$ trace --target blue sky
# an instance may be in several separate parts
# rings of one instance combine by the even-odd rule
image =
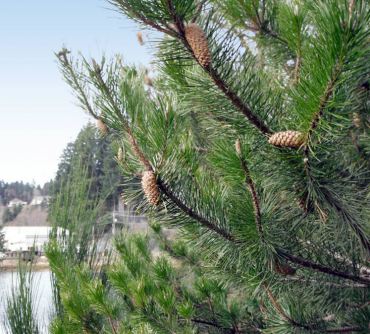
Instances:
[[[136,25],[116,12],[103,0],[24,0],[12,1],[0,0],[0,179],[7,181],[22,180],[28,182],[44,183],[55,175],[59,158],[66,144],[74,139],[81,128],[90,119],[75,104],[75,100],[69,88],[62,79],[54,55],[64,45],[76,53],[80,51],[88,57],[99,58],[104,52],[107,56],[119,53],[123,55],[123,60],[129,63],[148,64],[150,60],[149,53],[137,43],[136,34],[139,29]]]

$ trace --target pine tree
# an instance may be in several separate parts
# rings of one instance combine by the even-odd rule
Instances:
[[[62,71],[84,109],[96,119],[100,128],[114,138],[121,149],[119,163],[122,173],[133,180],[123,195],[125,201],[133,201],[137,209],[155,222],[178,230],[178,237],[200,257],[199,264],[204,270],[203,275],[230,296],[236,294],[240,300],[257,300],[261,321],[251,322],[241,317],[230,327],[229,313],[220,311],[211,321],[217,326],[197,326],[179,311],[184,296],[170,283],[160,296],[161,283],[149,280],[157,262],[141,262],[147,253],[130,253],[132,248],[118,245],[124,268],[110,274],[113,291],[120,293],[125,303],[125,316],[116,315],[121,304],[110,303],[92,307],[100,316],[119,322],[111,327],[112,332],[135,333],[251,333],[250,325],[265,333],[368,333],[370,324],[369,166],[369,114],[370,6],[367,0],[308,0],[304,1],[250,0],[197,1],[193,0],[109,0],[118,10],[147,29],[158,31],[164,36],[156,43],[156,75],[151,86],[145,85],[146,71],[122,64],[119,58],[109,61],[76,61],[65,48],[58,55]],[[133,300],[131,275],[142,280],[134,280],[144,294]],[[235,312],[243,315],[244,307],[236,304]],[[148,276],[134,274],[148,267]],[[138,327],[125,329],[134,320]],[[189,308],[198,306],[191,298]],[[103,291],[100,296],[110,296]]]
[[[91,187],[90,196],[95,197],[97,193],[105,200],[108,211],[113,208],[115,203],[119,197],[120,191],[121,176],[117,166],[114,160],[114,152],[111,139],[108,137],[102,137],[90,122],[80,132],[74,142],[68,143],[62,154],[55,179],[53,183],[53,190],[52,195],[57,196],[62,190],[63,184],[69,178],[83,165],[86,169],[89,178],[91,178]]]
[[[0,225],[0,252],[3,252],[5,249],[5,236],[3,232],[2,233],[2,228]]]

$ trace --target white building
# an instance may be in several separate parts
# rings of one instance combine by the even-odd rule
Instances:
[[[44,203],[47,204],[48,204],[50,197],[51,196],[34,196],[30,204],[32,206],[40,205]]]
[[[2,230],[4,234],[6,243],[5,244],[5,249],[13,252],[29,250],[33,247],[39,251],[43,251],[45,245],[49,242],[49,237],[52,227],[48,226],[4,226]],[[63,229],[58,229],[58,235],[60,235]]]
[[[19,205],[24,206],[28,205],[27,204],[27,202],[25,202],[19,199],[15,198],[16,199],[11,200],[8,205],[9,208],[11,208]]]

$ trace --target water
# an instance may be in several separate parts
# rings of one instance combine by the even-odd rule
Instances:
[[[35,299],[37,307],[37,317],[41,331],[41,333],[47,334],[48,333],[47,329],[49,324],[52,310],[52,298],[51,279],[51,275],[50,271],[42,271],[34,273],[35,291]],[[6,299],[8,294],[10,294],[12,286],[12,282],[16,282],[16,273],[12,272],[0,272],[0,334],[8,334],[5,329],[3,323],[6,316]]]

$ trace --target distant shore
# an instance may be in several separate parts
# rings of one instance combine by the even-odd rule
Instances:
[[[15,258],[10,258],[12,259],[8,259],[0,260],[0,272],[9,271],[13,271],[17,270],[19,261],[19,259]],[[44,255],[40,257],[35,257],[33,262],[32,269],[35,271],[41,271],[48,270],[49,268],[49,264],[47,259]],[[24,263],[28,263],[28,261],[21,260],[23,264]]]

